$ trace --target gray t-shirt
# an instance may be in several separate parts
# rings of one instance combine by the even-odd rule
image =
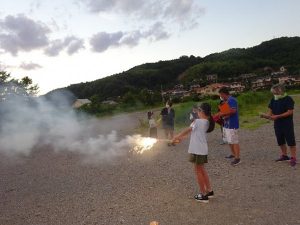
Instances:
[[[189,153],[200,155],[208,155],[208,148],[206,136],[209,125],[209,121],[205,119],[196,119],[191,125],[192,130],[191,134],[189,147],[188,150]]]

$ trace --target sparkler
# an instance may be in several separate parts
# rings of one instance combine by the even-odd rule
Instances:
[[[133,147],[132,149],[135,153],[142,154],[147,151],[150,151],[156,143],[161,142],[167,142],[168,146],[174,146],[179,143],[179,139],[174,142],[168,139],[159,139],[148,137],[143,137],[140,135],[136,135],[128,137],[130,140],[130,144],[131,142]]]
[[[137,136],[135,140],[135,146],[133,148],[134,151],[139,154],[143,154],[146,150],[147,151],[151,150],[155,143],[157,143],[157,139],[156,138],[146,137]]]

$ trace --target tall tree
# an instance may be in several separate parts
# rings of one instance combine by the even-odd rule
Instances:
[[[20,96],[24,97],[35,96],[38,92],[39,88],[37,84],[33,84],[32,79],[27,76],[23,77],[22,79],[18,79],[12,78],[10,74],[5,71],[0,71],[0,101],[3,101],[13,97]]]

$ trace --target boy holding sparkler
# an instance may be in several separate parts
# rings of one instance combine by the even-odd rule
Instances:
[[[200,193],[194,196],[195,200],[201,202],[208,203],[209,198],[213,198],[214,194],[211,187],[208,175],[205,169],[204,164],[208,162],[207,158],[208,152],[208,147],[207,142],[206,133],[211,132],[214,128],[215,123],[212,117],[211,112],[211,106],[207,103],[202,103],[198,109],[198,113],[199,119],[194,120],[191,125],[173,138],[174,143],[182,140],[187,135],[191,134],[190,142],[188,150],[189,154],[190,152],[190,157],[189,161],[195,164],[195,171],[197,179],[198,184],[200,188]]]

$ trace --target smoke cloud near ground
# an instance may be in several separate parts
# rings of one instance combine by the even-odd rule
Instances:
[[[130,149],[135,145],[135,141],[140,135],[120,137],[117,131],[112,130],[108,120],[101,122],[98,119],[76,112],[71,108],[69,99],[64,94],[53,98],[40,97],[34,98],[15,97],[12,99],[0,102],[0,153],[10,156],[29,156],[37,146],[49,146],[57,152],[65,151],[77,153],[83,156],[84,160],[93,162],[108,161],[113,158],[127,154]],[[123,125],[118,124],[119,127]]]

